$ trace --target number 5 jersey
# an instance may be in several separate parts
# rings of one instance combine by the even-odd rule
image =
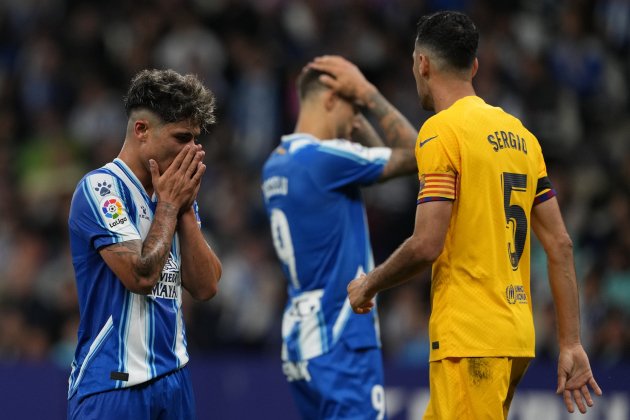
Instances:
[[[534,329],[530,296],[530,228],[532,207],[556,195],[547,176],[541,148],[536,138],[517,119],[499,108],[488,105],[479,97],[469,96],[456,101],[452,106],[429,118],[421,128],[416,148],[420,185],[418,204],[439,200],[451,200],[453,204],[452,216],[443,251],[433,265],[431,298],[432,310],[429,326],[431,346],[430,361],[448,357],[490,357],[495,356],[534,357]]]

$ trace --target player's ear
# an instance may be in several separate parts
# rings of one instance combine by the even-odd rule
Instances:
[[[148,136],[149,122],[148,120],[144,119],[138,119],[133,122],[133,130],[135,137],[139,138],[142,141],[146,140]]]
[[[340,98],[331,90],[326,90],[323,94],[323,103],[326,110],[327,111],[332,111]]]
[[[430,59],[428,55],[423,54],[419,54],[419,73],[424,79],[428,78],[430,71]]]
[[[475,56],[474,62],[473,60],[471,75],[471,79],[474,78],[477,72],[478,68],[478,60]]]

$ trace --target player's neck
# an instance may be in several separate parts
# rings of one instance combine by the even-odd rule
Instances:
[[[139,158],[137,154],[130,149],[127,143],[125,143],[117,157],[124,162],[138,179],[143,186],[150,198],[153,193],[153,186],[150,172],[148,171]]]
[[[475,96],[476,94],[471,82],[469,81],[457,79],[442,80],[441,83],[436,83],[433,89],[433,99],[435,112],[437,113],[450,107],[458,100],[467,96]]]
[[[295,127],[295,132],[309,134],[319,139],[330,139],[335,137],[335,133],[328,124],[326,124],[326,117],[313,112],[301,112]]]

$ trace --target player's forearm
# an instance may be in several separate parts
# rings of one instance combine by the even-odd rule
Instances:
[[[178,209],[173,205],[169,203],[158,203],[153,221],[146,238],[142,244],[142,248],[139,256],[135,262],[133,269],[135,280],[139,287],[143,288],[146,293],[150,293],[151,289],[158,281],[169,254],[176,227]]]
[[[367,119],[363,114],[359,114],[356,118],[354,128],[352,134],[352,139],[357,142],[367,147],[386,147],[382,139]]]
[[[190,292],[193,298],[200,300],[207,300],[216,295],[218,288],[218,283],[222,273],[222,267],[218,258],[207,243],[197,223],[194,212],[190,211],[183,214],[180,218],[178,228],[182,259],[181,270],[183,287]]]
[[[365,95],[365,106],[376,118],[383,131],[384,135],[385,145],[392,148],[401,148],[414,149],[417,136],[417,131],[410,123],[378,90],[374,88],[367,91]]]
[[[560,247],[556,253],[549,257],[548,262],[548,271],[550,286],[554,300],[557,321],[558,337],[560,347],[575,345],[580,343],[580,329],[579,302],[576,278],[572,253],[572,247],[570,242]]]
[[[377,267],[368,274],[366,289],[368,293],[374,295],[383,290],[402,284],[431,266],[437,255],[431,255],[413,238],[408,238],[385,262]]]

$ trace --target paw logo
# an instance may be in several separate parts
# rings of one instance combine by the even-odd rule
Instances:
[[[103,183],[98,183],[96,188],[95,189],[99,194],[101,196],[105,196],[111,193],[110,187],[111,189],[112,185],[107,183],[105,180]]]
[[[123,211],[123,207],[121,203],[116,198],[112,198],[105,201],[102,206],[102,211],[105,216],[110,219],[117,219],[121,215]]]

